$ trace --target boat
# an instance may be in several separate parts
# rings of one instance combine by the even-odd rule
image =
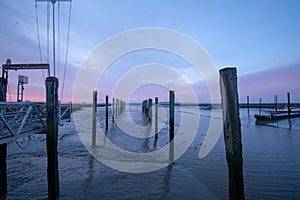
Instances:
[[[255,120],[266,121],[270,121],[274,120],[285,119],[289,118],[289,114],[288,111],[280,111],[276,112],[271,112],[271,113],[267,115],[262,115],[256,114],[253,116],[257,119]],[[300,117],[300,111],[290,111],[290,118],[296,117]]]

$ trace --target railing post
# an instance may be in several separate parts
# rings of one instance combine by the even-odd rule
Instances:
[[[226,148],[226,155],[228,167],[229,175],[229,199],[244,199],[244,193],[243,170],[242,145],[241,138],[241,127],[239,115],[239,108],[237,84],[237,75],[236,68],[227,68],[220,70],[220,79],[221,97],[223,117],[224,137]]]
[[[169,91],[169,162],[172,163],[174,162],[174,100],[175,98],[174,91]]]
[[[47,120],[46,118],[47,126],[47,132],[46,139],[47,147],[48,165],[47,169],[48,185],[48,199],[57,199],[59,196],[59,183],[58,160],[57,150],[58,134],[58,97],[58,79],[55,77],[46,77],[46,106]]]
[[[7,193],[7,165],[6,161],[7,157],[7,143],[3,143],[5,144],[0,144],[0,199],[5,199],[5,197]],[[6,102],[7,81],[5,78],[1,77],[0,80],[0,102]]]
[[[158,97],[155,97],[155,140],[159,139],[158,138]]]
[[[96,143],[96,124],[97,108],[97,91],[93,91],[93,105],[92,110],[93,108],[92,113],[92,147],[95,147]]]

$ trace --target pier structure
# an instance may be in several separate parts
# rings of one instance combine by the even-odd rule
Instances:
[[[46,91],[46,102],[6,102],[6,98],[8,78],[8,70],[32,70],[49,69],[49,64],[12,64],[9,59],[6,63],[2,65],[2,76],[0,79],[0,198],[5,198],[7,191],[7,166],[6,162],[7,156],[7,143],[22,138],[35,134],[46,134],[47,157],[48,155],[47,163],[48,187],[49,199],[57,199],[59,195],[58,159],[57,154],[58,126],[60,119],[70,117],[70,112],[72,112],[71,104],[63,106],[64,112],[59,112],[61,106],[58,100],[58,78],[54,77],[47,77],[45,81]]]

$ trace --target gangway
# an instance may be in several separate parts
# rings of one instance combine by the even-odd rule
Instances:
[[[46,121],[45,123],[46,118],[45,103],[41,103],[37,102],[34,103],[30,102],[0,102],[0,144],[7,143],[30,135],[37,134],[46,133]]]

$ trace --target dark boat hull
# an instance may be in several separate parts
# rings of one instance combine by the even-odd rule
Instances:
[[[256,114],[253,116],[257,119],[255,120],[263,121],[267,121],[276,120],[285,119],[289,118],[288,112],[280,112],[276,113],[272,113],[269,115],[260,115]],[[290,116],[291,118],[296,117],[300,117],[300,112],[298,111],[293,111],[295,112],[290,112]]]

